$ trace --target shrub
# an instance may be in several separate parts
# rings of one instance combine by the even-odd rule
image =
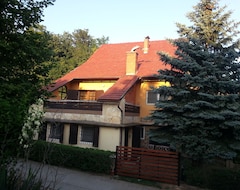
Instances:
[[[37,175],[37,171],[32,170],[31,168],[28,170],[22,170],[10,167],[11,168],[5,169],[7,168],[1,168],[0,173],[0,189],[13,190],[43,190],[52,189],[48,186],[44,186],[47,185]]]
[[[60,144],[56,144],[43,141],[36,141],[32,147],[29,155],[29,159],[40,162],[44,162],[48,164],[78,169],[84,171],[88,171],[92,172],[109,174],[111,169],[111,163],[112,161],[110,157],[114,152],[100,150],[96,149],[86,148],[82,148],[65,145]]]
[[[209,176],[208,184],[208,188],[215,190],[234,190],[239,189],[240,185],[240,172],[239,170],[223,168],[215,168],[214,170],[213,168]]]
[[[192,185],[210,189],[215,190],[234,190],[239,189],[240,185],[240,170],[235,169],[231,169],[217,166],[213,166],[205,165],[201,167],[192,167],[185,171],[186,183]]]

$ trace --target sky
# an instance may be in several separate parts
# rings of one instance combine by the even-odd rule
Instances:
[[[78,29],[88,29],[88,33],[95,38],[101,38],[102,36],[109,37],[109,43],[137,42],[142,41],[146,36],[150,36],[150,40],[161,40],[169,38],[178,38],[176,22],[190,26],[191,24],[186,15],[189,12],[193,11],[193,7],[200,1],[198,0],[118,0],[56,0],[53,6],[46,7],[43,13],[44,15],[42,25],[46,26],[47,30],[55,34],[62,34],[65,32],[71,33]],[[240,21],[240,4],[239,0],[220,0],[220,6],[227,5],[227,10],[233,11],[231,18],[235,21]]]

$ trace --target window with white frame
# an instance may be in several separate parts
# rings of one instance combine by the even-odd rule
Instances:
[[[158,94],[155,92],[151,90],[149,90],[148,92],[147,90],[146,101],[147,99],[146,103],[149,104],[154,104],[158,101],[156,100],[159,100],[159,94]]]
[[[146,98],[146,102],[147,104],[151,104],[151,105],[156,103],[158,100],[165,101],[170,99],[170,96],[164,95],[162,95],[151,90],[150,90],[148,91],[147,92]]]

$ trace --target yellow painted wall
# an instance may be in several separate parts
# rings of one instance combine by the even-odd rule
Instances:
[[[153,109],[154,111],[154,105],[151,105],[147,104],[146,99],[147,101],[147,91],[152,89],[151,88],[151,87],[168,86],[169,86],[169,84],[164,82],[154,81],[145,81],[140,84],[140,88],[137,89],[137,91],[136,104],[140,106],[140,117],[144,117],[149,116],[149,115]]]
[[[113,128],[105,127],[101,127],[99,130],[99,147],[97,148],[104,150],[116,151],[116,146],[118,146],[120,142],[120,136],[121,131],[120,128]]]
[[[110,80],[105,81],[101,80],[103,81],[83,81],[79,83],[79,90],[103,90],[104,92],[110,88],[116,81]]]
[[[105,80],[87,81],[74,80],[66,84],[67,90],[103,90],[104,92],[108,90],[109,88],[113,86],[113,84],[117,81],[113,80]],[[60,89],[58,89],[53,92],[52,93],[53,97],[49,99],[59,100],[61,99],[58,90]]]
[[[69,143],[70,128],[70,124],[66,124],[64,125],[63,140],[63,144],[68,145]]]

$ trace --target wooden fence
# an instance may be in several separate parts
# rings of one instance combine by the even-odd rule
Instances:
[[[130,147],[118,146],[116,149],[115,175],[132,177],[142,179],[157,181],[176,185],[180,185],[180,166],[179,168],[180,162],[180,158],[179,153],[169,151],[157,150],[153,150],[142,148],[136,148]]]

